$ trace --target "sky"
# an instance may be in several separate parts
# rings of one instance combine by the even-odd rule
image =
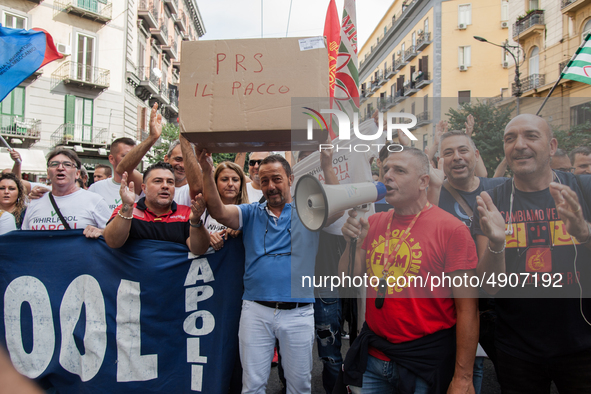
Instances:
[[[295,37],[317,36],[323,34],[324,23],[329,0],[196,0],[205,26],[206,34],[199,39],[205,40],[251,38],[260,38],[262,33],[264,38],[277,37]],[[361,48],[394,0],[356,0],[358,33],[358,47]],[[339,17],[341,20],[344,0],[335,0]],[[261,27],[261,4],[263,13],[263,22]],[[288,30],[288,18],[289,14],[289,26]]]

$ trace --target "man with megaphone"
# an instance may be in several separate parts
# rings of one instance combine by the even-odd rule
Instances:
[[[357,219],[357,211],[351,210],[342,231],[348,245],[339,262],[340,275],[370,277],[367,289],[366,322],[356,341],[352,344],[344,364],[343,380],[346,385],[361,387],[361,393],[403,392],[408,393],[474,393],[472,373],[478,338],[478,320],[477,291],[458,279],[473,276],[478,261],[475,246],[467,227],[448,213],[428,202],[427,189],[429,182],[429,160],[423,152],[406,146],[403,151],[395,153],[381,152],[382,168],[387,191],[386,200],[395,210],[376,213],[368,218]],[[357,239],[354,264],[350,264],[350,249],[352,239]],[[449,280],[436,282],[445,275]],[[451,284],[462,282],[463,286],[456,287]]]
[[[288,393],[311,393],[312,352],[314,339],[314,288],[294,288],[298,275],[314,275],[314,266],[318,245],[319,233],[310,231],[304,227],[295,212],[290,191],[294,178],[289,163],[280,155],[270,155],[263,159],[259,165],[260,183],[266,202],[236,205],[224,205],[219,196],[213,174],[213,162],[210,154],[205,150],[197,153],[203,173],[203,189],[208,211],[214,219],[230,228],[242,230],[246,258],[245,265],[243,302],[239,332],[240,355],[243,369],[243,393],[264,393],[270,370],[276,338],[278,340],[286,379]],[[327,184],[338,184],[338,180],[332,169],[332,150],[326,150],[321,153],[321,165]],[[340,212],[328,220],[329,224],[342,217]]]

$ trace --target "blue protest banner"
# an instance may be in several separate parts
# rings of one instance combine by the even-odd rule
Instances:
[[[46,386],[54,386],[60,394],[87,393],[227,393],[238,352],[238,326],[243,288],[244,252],[241,238],[229,239],[220,251],[202,256],[193,256],[184,245],[152,240],[130,240],[120,249],[110,249],[102,239],[86,239],[80,231],[16,231],[0,237],[0,287],[4,317],[0,329],[0,335],[18,371]]]

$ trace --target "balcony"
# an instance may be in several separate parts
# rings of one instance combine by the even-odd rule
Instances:
[[[154,2],[147,0],[140,0],[138,8],[138,18],[143,20],[149,28],[158,28],[159,24],[159,13],[158,15],[159,10]]]
[[[587,5],[591,4],[590,0],[561,0],[561,10],[563,14],[569,14],[574,13],[583,7]]]
[[[387,97],[385,105],[385,109],[387,110],[395,106],[397,101],[395,100],[396,98],[395,96],[391,96],[391,95]]]
[[[173,60],[172,63],[172,67],[180,72],[181,64],[180,58],[179,60],[177,56],[177,60]]]
[[[51,146],[54,147],[61,145],[69,146],[80,145],[91,148],[104,147],[110,142],[108,129],[98,127],[67,123],[60,125],[56,131],[51,136]]]
[[[539,74],[532,74],[527,77],[520,79],[521,85],[521,91],[522,93],[526,92],[530,90],[536,89],[545,84],[545,75]],[[516,85],[514,82],[512,85],[512,94],[515,95],[516,89]]]
[[[416,47],[413,45],[412,45],[405,51],[404,56],[404,61],[407,63],[411,60],[415,58],[417,55]]]
[[[403,86],[401,89],[397,90],[395,95],[394,98],[394,103],[396,104],[406,99],[405,93],[405,89]]]
[[[368,98],[365,91],[361,91],[360,98],[360,104],[364,103],[367,99]]]
[[[416,76],[414,79],[415,88],[420,89],[427,85],[432,83],[432,81],[430,78],[430,74],[431,73],[427,72],[418,71]]]
[[[536,34],[544,34],[545,30],[544,10],[534,10],[524,17],[516,22],[513,26],[513,38],[516,42],[519,39],[520,42]]]
[[[395,75],[398,72],[392,67],[387,67],[385,71],[385,77],[388,79]]]
[[[44,0],[28,0],[28,1],[38,4],[39,4]]]
[[[168,45],[168,27],[166,22],[164,19],[160,19],[158,27],[154,28],[150,28],[150,32],[152,36],[155,40],[159,42],[160,45],[164,46]]]
[[[388,78],[385,78],[384,75],[383,71],[380,71],[379,75],[378,73],[378,82],[379,86],[383,86],[388,80]]]
[[[426,47],[432,43],[431,34],[430,32],[425,32],[427,33],[422,33],[418,35],[417,39],[417,43],[416,47],[417,51],[421,51],[425,49]]]
[[[431,123],[430,113],[429,111],[425,111],[416,115],[417,121],[415,128],[417,128]]]
[[[108,70],[76,62],[68,61],[61,65],[52,75],[52,79],[55,85],[61,82],[86,88],[102,90],[109,88],[110,84],[110,71]]]
[[[380,86],[377,80],[371,80],[371,86],[370,90],[372,93],[378,90]]]
[[[19,116],[5,115],[0,115],[0,135],[10,142],[12,144],[18,145],[11,141],[11,139],[17,139],[23,142],[19,147],[28,148],[32,145],[40,140],[41,128],[41,120],[23,118]]]
[[[404,61],[404,58],[402,54],[396,58],[396,61],[394,65],[394,69],[398,71],[402,69],[408,62]]]
[[[417,89],[414,83],[410,81],[407,81],[404,86],[404,96],[408,97],[411,96],[420,90],[421,89]]]
[[[168,97],[170,102],[170,104],[165,107],[164,114],[165,118],[169,119],[171,118],[175,118],[177,117],[179,112],[178,105],[178,90],[174,89],[169,89],[169,93]]]
[[[184,12],[180,11],[179,13],[175,14],[173,14],[173,20],[179,29],[180,32],[182,33],[186,32],[187,28],[186,16]]]
[[[140,80],[139,84],[136,88],[135,93],[140,99],[144,101],[149,99],[151,96],[159,93],[160,79],[154,72],[154,70],[147,67],[138,67],[138,76]]]
[[[571,60],[567,60],[560,63],[559,64],[558,72],[559,74],[558,78],[562,78],[561,77],[563,71],[567,66],[570,61]]]
[[[106,0],[100,2],[96,0],[56,0],[54,3],[54,16],[62,12],[69,13],[104,24],[109,23],[112,19],[112,3]]]
[[[170,104],[169,91],[169,90],[165,81],[161,81],[158,86],[158,89],[156,93],[152,94],[152,96],[150,106],[154,105],[153,104],[153,101],[157,101],[159,102],[159,106],[168,105]]]
[[[167,53],[172,60],[176,60],[178,57],[177,44],[173,37],[171,36],[168,41],[168,45],[164,45],[161,47],[164,52]]]
[[[169,9],[172,14],[174,14],[178,13],[179,8],[178,4],[178,0],[163,0],[163,2]]]

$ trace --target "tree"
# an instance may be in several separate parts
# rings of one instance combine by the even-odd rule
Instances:
[[[568,129],[564,130],[562,128],[554,129],[554,135],[558,142],[558,147],[568,152],[577,147],[584,146],[591,146],[591,135],[589,132],[591,129],[591,121],[587,120],[583,123],[572,126]],[[589,119],[591,114],[591,105],[586,105],[581,109],[586,113],[581,116],[585,119]]]
[[[496,168],[504,157],[503,136],[504,130],[511,118],[511,114],[514,109],[512,106],[505,106],[499,107],[479,100],[475,103],[464,103],[459,110],[452,109],[445,115],[449,116],[448,127],[449,130],[461,130],[465,128],[465,123],[468,115],[472,114],[475,120],[474,129],[472,136],[474,142],[480,153],[488,172],[489,176],[493,176]]]

